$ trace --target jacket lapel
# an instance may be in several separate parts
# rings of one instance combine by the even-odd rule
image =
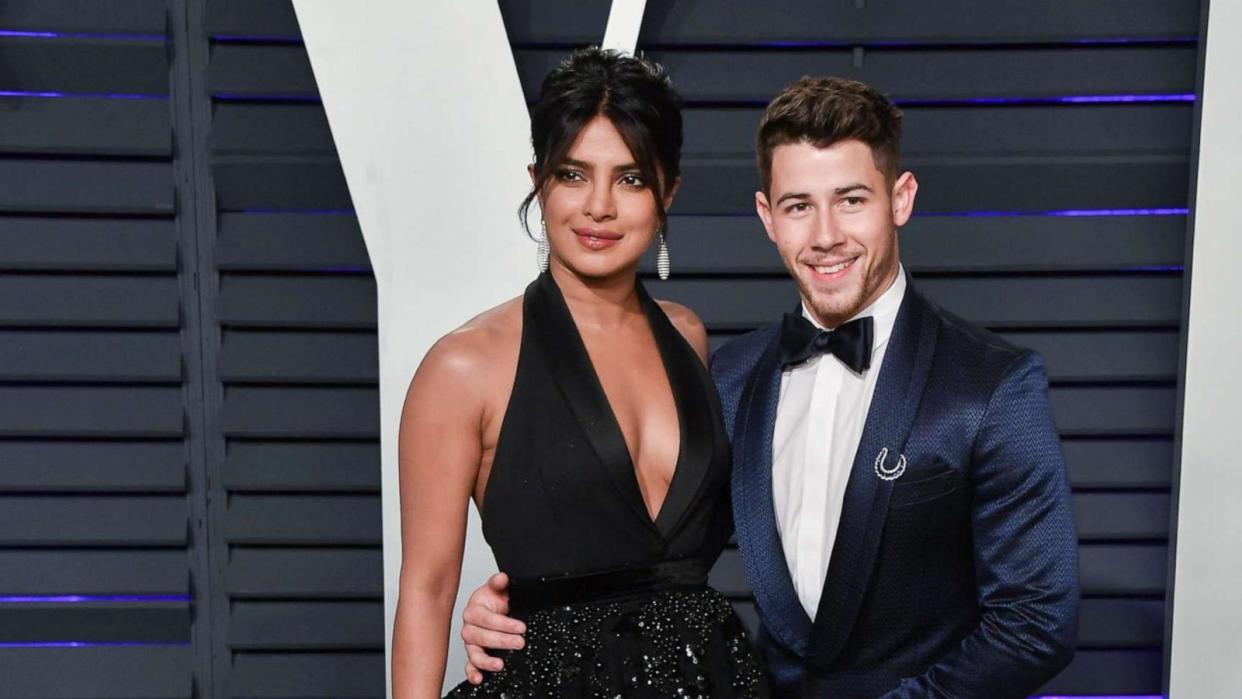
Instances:
[[[886,517],[893,482],[877,476],[877,461],[883,449],[887,449],[886,467],[892,470],[903,451],[925,386],[936,344],[935,318],[925,300],[910,286],[897,316],[847,485],[841,517],[810,642],[809,656],[818,665],[828,668],[839,654],[851,630],[869,583]]]
[[[761,609],[764,629],[786,647],[801,656],[805,656],[812,626],[793,586],[777,526],[772,486],[772,443],[780,388],[779,335],[775,335],[753,370],[740,399],[734,430],[734,465],[732,481],[732,498],[737,539],[748,577],[752,583],[757,604]]]

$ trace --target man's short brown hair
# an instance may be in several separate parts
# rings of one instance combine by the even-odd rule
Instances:
[[[877,168],[890,184],[896,180],[900,150],[901,112],[889,99],[876,90],[860,82],[836,77],[803,77],[779,93],[767,107],[760,122],[756,149],[763,190],[766,194],[770,189],[773,152],[778,146],[806,142],[818,148],[824,148],[841,141],[855,139],[867,144],[870,148]]]

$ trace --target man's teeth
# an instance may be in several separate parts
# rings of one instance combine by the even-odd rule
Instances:
[[[830,266],[813,266],[813,268],[817,273],[826,275],[833,274],[842,270],[849,266],[853,260],[849,260]]]

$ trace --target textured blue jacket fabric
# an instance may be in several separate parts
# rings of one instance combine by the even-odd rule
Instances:
[[[852,469],[820,605],[813,624],[794,592],[777,529],[772,494],[772,438],[781,373],[777,354],[779,323],[747,334],[718,349],[710,362],[733,445],[732,497],[737,539],[760,612],[759,643],[780,697],[889,698],[938,697],[994,699],[1028,696],[1070,662],[1076,644],[1078,599],[1077,546],[1064,460],[1048,403],[1046,374],[1041,358],[934,306],[910,285],[899,312]]]

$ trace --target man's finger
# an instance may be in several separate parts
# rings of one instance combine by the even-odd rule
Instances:
[[[501,659],[488,655],[485,649],[479,646],[467,644],[466,648],[468,658],[467,675],[473,669],[476,673],[480,670],[485,670],[493,672],[497,672],[503,669],[504,664]],[[479,683],[483,680],[481,674],[479,676]]]
[[[462,629],[462,638],[467,645],[475,645],[490,649],[520,649],[524,647],[526,641],[521,635],[499,632],[476,626],[468,625]]]
[[[499,572],[489,577],[486,586],[497,592],[503,593],[507,592],[509,581],[507,574]]]
[[[468,682],[473,685],[481,684],[483,677],[481,672],[470,663],[468,662],[465,667],[465,674]]]
[[[493,610],[483,606],[477,606],[472,604],[463,611],[464,630],[473,626],[482,629],[508,634],[523,634],[526,630],[525,624],[518,620],[504,615],[504,610]]]

